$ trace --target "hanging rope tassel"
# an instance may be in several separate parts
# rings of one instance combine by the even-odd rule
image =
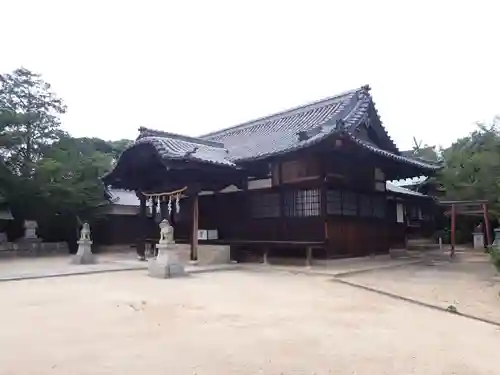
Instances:
[[[170,194],[168,201],[168,210],[169,216],[170,216],[172,209],[172,197]]]
[[[153,204],[152,199],[147,199],[147,202],[146,203],[148,215],[151,215],[152,213],[152,208]]]

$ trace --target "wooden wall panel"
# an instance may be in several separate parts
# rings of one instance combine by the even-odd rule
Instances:
[[[359,256],[364,255],[369,255],[373,253],[380,253],[387,252],[389,248],[389,235],[387,225],[384,220],[366,220],[358,218],[338,217],[328,217],[328,241],[329,257],[353,255]]]
[[[311,156],[300,158],[300,159],[284,161],[281,163],[282,183],[291,183],[320,176],[321,173],[319,160],[318,158]]]

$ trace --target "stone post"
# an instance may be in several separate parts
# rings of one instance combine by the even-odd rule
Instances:
[[[77,241],[78,245],[78,250],[76,254],[72,258],[71,263],[76,264],[91,264],[95,262],[95,260],[91,250],[92,241],[90,235],[91,233],[89,223],[85,222],[80,233],[80,239]]]
[[[30,242],[40,242],[41,240],[37,235],[36,230],[37,232],[38,225],[36,221],[30,220],[25,220],[24,223],[24,235],[22,239],[23,241]]]
[[[484,233],[482,232],[474,232],[473,235],[473,246],[475,250],[484,250],[484,244],[485,246],[484,239]]]
[[[150,259],[148,265],[148,273],[150,277],[159,278],[168,278],[186,275],[184,268],[174,251],[174,232],[173,228],[165,218],[159,225],[160,229],[160,238],[159,242],[156,246],[158,250],[158,254],[156,258]]]

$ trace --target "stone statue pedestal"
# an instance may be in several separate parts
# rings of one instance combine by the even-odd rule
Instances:
[[[150,259],[148,263],[148,273],[150,277],[159,278],[168,278],[181,276],[185,276],[186,274],[184,267],[180,262],[177,256],[172,249],[172,245],[174,244],[173,235],[173,229],[170,225],[167,220],[163,220],[160,224],[160,240],[156,247],[158,250],[158,255],[155,259]]]
[[[95,263],[95,259],[93,253],[92,255],[91,246],[93,242],[90,237],[90,228],[88,223],[84,223],[81,233],[80,238],[77,242],[78,246],[78,250],[76,254],[72,257],[71,262],[73,264],[91,264]]]
[[[474,232],[473,235],[473,248],[476,249],[484,250],[484,244],[485,246],[484,239],[484,233],[482,232]]]

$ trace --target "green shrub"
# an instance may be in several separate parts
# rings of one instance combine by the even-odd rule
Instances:
[[[500,271],[500,249],[494,246],[490,246],[489,249],[488,254],[489,252],[491,261],[499,273]]]

